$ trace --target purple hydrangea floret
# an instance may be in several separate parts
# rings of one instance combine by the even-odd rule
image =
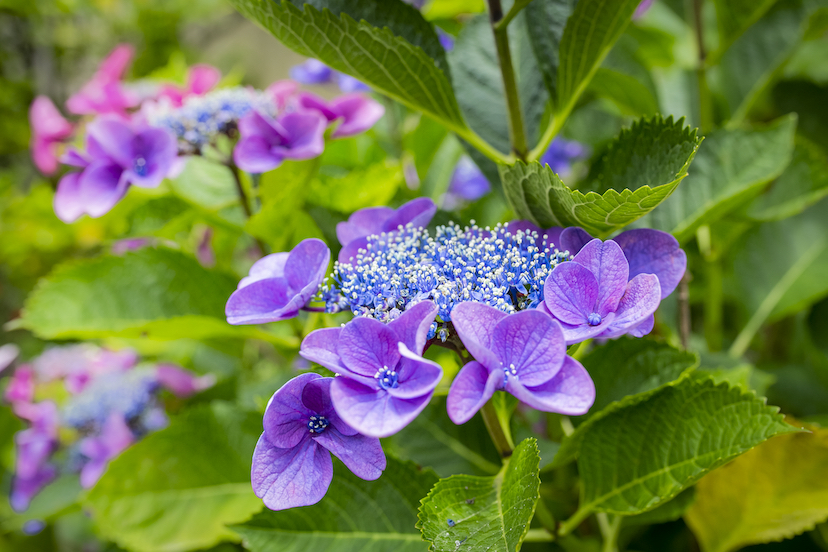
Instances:
[[[87,437],[79,442],[79,452],[87,459],[80,472],[80,482],[82,487],[87,488],[94,486],[104,472],[109,462],[117,456],[134,442],[135,438],[123,415],[119,412],[112,411],[102,426],[99,434]]]
[[[339,262],[343,263],[357,257],[359,250],[367,248],[369,236],[375,236],[397,230],[400,226],[404,227],[410,223],[414,228],[425,227],[431,220],[437,210],[436,206],[430,198],[422,197],[410,201],[395,210],[388,207],[374,207],[362,209],[353,213],[347,221],[338,223],[336,230],[337,236],[343,247],[338,257]]]
[[[471,158],[467,156],[463,156],[458,162],[452,175],[447,192],[443,199],[443,208],[451,210],[456,208],[468,201],[475,201],[486,195],[491,189],[490,183]]]
[[[400,316],[387,324],[368,318],[355,318],[343,327],[316,330],[307,336],[302,344],[300,352],[302,356],[339,374],[331,386],[331,397],[338,415],[359,432],[374,437],[386,437],[396,433],[411,422],[425,408],[443,375],[439,364],[421,357],[430,327],[437,314],[437,308],[431,301],[424,301],[409,308]]]
[[[291,79],[303,84],[308,85],[331,83],[335,75],[335,71],[319,60],[311,58],[300,64],[291,67],[289,72]]]
[[[575,415],[585,414],[595,400],[595,388],[590,376],[579,362],[566,355],[566,344],[561,326],[549,316],[537,310],[530,310],[507,314],[490,306],[471,302],[457,304],[452,313],[452,321],[459,337],[474,359],[463,367],[452,384],[447,401],[448,415],[455,424],[465,423],[490,399],[496,390],[505,390],[530,407],[543,411]]]
[[[266,256],[255,263],[251,268],[248,276],[240,281],[237,289],[228,300],[225,311],[229,324],[254,324],[278,321],[295,317],[316,293],[320,284],[324,278],[330,259],[330,251],[323,241],[312,238],[301,241],[290,253],[277,253]]]
[[[347,94],[336,98],[329,102],[314,94],[303,92],[298,95],[296,99],[297,104],[301,109],[321,113],[329,123],[338,121],[338,125],[331,135],[334,139],[352,136],[364,132],[373,126],[384,114],[384,107],[374,100],[361,94]]]
[[[253,455],[251,479],[254,492],[272,511],[315,504],[323,498],[332,480],[333,472],[331,453],[335,455],[357,476],[365,480],[377,480],[386,466],[386,460],[378,439],[361,435],[338,415],[331,402],[331,389],[334,379],[308,373],[292,379],[274,394],[267,405],[263,421],[264,429]]]
[[[557,137],[551,143],[539,160],[542,165],[548,165],[556,173],[566,173],[570,168],[572,162],[585,156],[587,151],[585,146],[578,142],[574,141],[570,141]]]
[[[264,173],[277,167],[286,159],[302,160],[317,157],[324,151],[324,133],[327,123],[326,118],[316,111],[289,112],[275,119],[258,111],[252,111],[240,119],[238,123],[241,138],[234,150],[234,159],[237,166],[243,170],[252,173]]]
[[[653,327],[653,315],[661,300],[661,289],[658,276],[650,273],[641,273],[630,279],[630,265],[621,248],[615,241],[594,239],[588,243],[568,262],[556,266],[547,278],[544,288],[544,302],[537,308],[550,314],[561,323],[567,344],[577,343],[594,337],[613,338],[628,334],[640,337],[650,332]]]

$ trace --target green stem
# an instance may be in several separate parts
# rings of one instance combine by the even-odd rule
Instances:
[[[514,69],[511,56],[507,30],[505,26],[499,28],[498,24],[504,19],[500,0],[488,0],[490,17],[503,81],[509,119],[509,135],[514,154],[521,160],[526,160],[528,152],[528,146]]]
[[[704,331],[708,349],[712,352],[721,351],[723,342],[723,271],[721,258],[709,258],[705,265],[706,278],[707,282],[705,298],[704,319]]]
[[[538,500],[535,512],[535,518],[552,537],[555,533],[556,529],[556,522],[554,517],[546,505],[541,495]]]
[[[244,188],[238,168],[231,159],[224,164],[231,170],[239,197],[239,201],[245,213],[247,219],[252,218],[252,209],[247,195]],[[255,241],[262,255],[266,255],[268,250],[263,242],[258,238],[254,238]]]
[[[530,529],[523,540],[523,542],[550,542],[555,540],[553,535],[544,529]]]
[[[528,153],[527,161],[537,161],[545,152],[554,138],[560,131],[569,114],[574,106],[574,99],[558,113],[554,115],[551,124],[546,129],[537,146]]]
[[[591,513],[591,509],[581,507],[571,517],[563,522],[559,525],[557,534],[560,537],[566,536],[577,528]]]
[[[611,518],[605,513],[598,513],[596,516],[603,539],[603,543],[602,552],[618,552],[618,538],[620,531],[622,516],[614,516]]]
[[[511,456],[514,446],[510,438],[504,430],[501,424],[492,398],[484,404],[481,412],[484,422],[492,440],[501,458],[507,458]]]
[[[504,17],[494,25],[496,30],[505,30],[508,25],[532,0],[527,1],[516,0],[510,9]]]
[[[569,347],[566,354],[576,360],[580,360],[588,348],[588,346],[592,339],[587,339],[587,340],[580,342]]]
[[[698,54],[698,64],[696,70],[699,98],[699,112],[700,128],[702,135],[708,132],[712,129],[713,123],[713,109],[712,96],[707,82],[706,67],[706,52],[704,44],[704,32],[702,12],[703,0],[692,0],[693,14],[693,21],[696,38]]]

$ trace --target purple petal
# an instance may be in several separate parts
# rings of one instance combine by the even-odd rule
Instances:
[[[307,85],[319,84],[331,82],[333,77],[333,70],[329,67],[320,61],[315,59],[307,59],[304,63],[291,67],[289,72],[291,79]]]
[[[282,154],[273,152],[269,142],[264,138],[260,136],[246,136],[242,135],[233,152],[234,161],[239,168],[250,173],[265,173],[279,166],[285,157]]]
[[[303,400],[303,391],[309,383],[322,378],[322,376],[312,373],[308,373],[297,376],[286,383],[275,392],[268,403],[263,420],[264,432],[270,445],[280,448],[292,448],[297,446],[310,435],[307,425],[310,416],[318,412],[307,407]]]
[[[86,213],[93,218],[101,216],[111,210],[126,193],[128,188],[128,182],[124,179],[122,168],[108,160],[102,160],[91,163],[81,174],[78,185],[81,199]]]
[[[502,372],[495,370],[490,371],[477,361],[471,361],[462,368],[452,383],[447,400],[447,411],[450,419],[456,424],[463,424],[470,420],[474,415],[493,395],[498,386],[502,383],[503,376]]]
[[[595,387],[588,373],[579,362],[567,356],[561,369],[554,378],[539,386],[533,387],[525,387],[518,379],[510,378],[506,389],[522,402],[527,405],[538,410],[549,412],[555,412],[568,415],[581,415],[587,412],[594,402],[595,396]]]
[[[272,322],[291,318],[295,316],[304,303],[297,300],[295,296],[290,293],[287,281],[283,278],[271,278],[257,281],[233,292],[226,305],[225,311],[228,323],[236,325],[243,324],[255,324]]]
[[[286,449],[277,448],[268,442],[264,433],[260,438],[254,451],[251,472],[251,481],[256,496],[263,499],[266,506],[274,511],[315,504],[323,498],[330,484],[333,474],[332,460],[328,451],[310,438],[297,447]]]
[[[303,109],[316,111],[323,115],[329,122],[337,119],[340,115],[330,107],[328,103],[322,98],[314,94],[307,92],[303,92],[297,95],[296,102],[298,106]]]
[[[598,283],[596,277],[590,270],[575,262],[566,262],[556,266],[549,275],[544,286],[544,300],[550,313],[560,321],[573,325],[587,324],[590,314],[595,313],[598,297]]]
[[[332,134],[332,138],[338,138],[352,136],[363,132],[371,128],[384,114],[385,110],[383,106],[372,99],[360,94],[348,94],[335,99],[329,104],[338,117],[343,119]]]
[[[371,207],[369,208],[361,209],[353,213],[346,222],[341,222],[337,224],[336,231],[339,242],[344,246],[357,239],[371,235],[376,235],[382,232],[383,223],[394,214],[394,210],[388,207]]]
[[[337,73],[336,77],[338,86],[341,91],[346,93],[359,92],[370,92],[371,88],[361,81],[349,75],[341,73]]]
[[[588,243],[594,239],[585,231],[579,227],[564,228],[559,237],[558,249],[561,251],[569,251],[570,254],[574,256]]]
[[[284,276],[284,267],[289,256],[288,252],[272,253],[264,257],[255,262],[252,266],[247,277],[241,279],[239,283],[238,288],[240,289],[257,281],[270,278],[280,278]]]
[[[404,344],[400,342],[399,351],[402,356],[400,363],[397,368],[398,376],[398,387],[386,389],[388,393],[396,398],[409,399],[420,397],[427,394],[431,394],[442,379],[442,368],[436,362],[425,359],[409,350]]]
[[[386,460],[379,439],[357,434],[349,436],[345,436],[335,429],[330,427],[321,434],[313,438],[317,443],[335,455],[340,460],[359,478],[371,481],[379,478],[386,467]]]
[[[558,322],[547,315],[536,310],[528,310],[508,315],[495,326],[492,337],[492,349],[498,356],[504,369],[514,367],[520,380],[524,385],[533,386],[539,385],[553,378],[560,368],[566,353],[566,346],[562,330]]]
[[[80,452],[89,458],[88,462],[83,466],[80,476],[81,487],[88,488],[93,487],[103,474],[110,460],[114,458],[133,443],[135,439],[132,431],[126,423],[122,414],[118,412],[112,412],[102,427],[100,436],[94,437],[88,437],[82,440],[79,446]]]
[[[400,341],[412,352],[418,355],[422,354],[425,347],[430,326],[434,321],[438,310],[435,304],[430,301],[423,301],[407,308],[400,317],[390,322],[387,326],[394,331]]]
[[[177,145],[175,137],[167,130],[155,128],[150,128],[137,133],[132,141],[132,157],[128,166],[128,179],[131,184],[141,187],[148,188],[156,188],[169,173],[177,156]],[[141,160],[145,161],[141,172],[136,171],[135,164]]]
[[[629,279],[629,265],[619,245],[611,240],[604,242],[596,238],[586,245],[571,261],[585,267],[595,275],[598,285],[597,309],[593,310],[602,316],[615,311]]]
[[[451,312],[451,321],[465,347],[474,358],[488,368],[495,369],[500,367],[500,360],[493,351],[492,338],[495,326],[508,315],[490,306],[474,302],[462,302],[454,307]]]
[[[616,313],[609,313],[602,321],[599,325],[593,326],[586,324],[572,325],[562,322],[560,322],[567,345],[575,344],[600,335],[610,326],[615,319]]]
[[[644,323],[651,316],[659,306],[661,295],[658,277],[652,274],[640,274],[628,282],[626,291],[619,304],[614,322],[599,336],[609,338],[618,337]]]
[[[336,377],[331,386],[331,397],[336,411],[345,422],[362,434],[373,437],[387,437],[396,433],[410,423],[426,406],[431,398],[430,394],[414,399],[401,399],[393,397],[382,389],[368,387],[348,377]]]
[[[337,351],[337,346],[342,329],[338,327],[332,328],[317,329],[306,336],[302,342],[299,354],[304,358],[310,361],[318,364],[336,373],[342,373],[348,370],[344,367]]]
[[[339,417],[334,408],[330,396],[330,387],[334,378],[327,377],[324,377],[310,381],[306,384],[302,392],[302,402],[308,409],[327,418],[329,423],[340,433],[346,436],[356,435],[357,431],[349,426]]]
[[[135,135],[129,124],[118,117],[100,117],[88,125],[87,130],[88,137],[96,143],[108,157],[115,161],[123,168],[131,167],[133,160],[133,139]]]
[[[286,113],[277,122],[284,130],[285,141],[281,144],[271,144],[272,150],[286,158],[299,160],[312,158],[321,155],[324,150],[324,133],[328,121],[320,114],[313,112],[297,112]]]
[[[670,233],[649,229],[635,229],[623,232],[613,239],[622,249],[629,263],[630,278],[646,273],[655,274],[659,279],[662,299],[671,294],[677,286],[684,274],[686,269],[687,260],[685,252],[681,249],[677,240]]]
[[[628,331],[627,334],[636,337],[642,337],[649,334],[653,330],[655,322],[654,315],[650,315],[647,319]]]
[[[53,203],[54,210],[58,218],[64,222],[69,223],[73,222],[79,218],[84,212],[84,205],[80,190],[80,172],[69,172],[60,179],[54,198]]]
[[[35,428],[30,428],[16,432],[14,436],[16,450],[15,473],[20,477],[24,479],[32,479],[43,464],[44,464],[54,450],[56,443],[53,436],[45,432],[39,431]]]
[[[28,479],[24,479],[17,475],[13,478],[10,498],[9,500],[12,507],[16,512],[22,512],[27,509],[33,497],[48,484],[55,479],[57,475],[57,471],[55,467],[50,465],[46,465],[41,467],[33,477]]]
[[[368,249],[368,236],[364,237],[358,238],[350,242],[341,249],[337,259],[341,263],[348,263],[357,258],[360,250],[367,251]]]
[[[156,377],[160,385],[179,397],[188,397],[209,387],[215,383],[215,377],[211,375],[197,377],[193,373],[178,366],[167,364],[159,364],[156,368]]]
[[[437,207],[431,199],[426,197],[420,197],[412,200],[406,203],[397,209],[393,216],[386,220],[383,225],[383,230],[387,232],[395,230],[400,226],[405,226],[410,223],[416,228],[427,226],[437,211]]]
[[[396,334],[384,324],[376,320],[367,318],[355,318],[345,325],[340,334],[337,350],[343,365],[352,372],[359,375],[372,378],[377,372],[385,367],[392,369],[397,366],[400,359],[398,344],[399,340]]]
[[[284,273],[291,290],[295,291],[304,298],[306,303],[317,290],[326,273],[330,258],[330,251],[323,241],[315,238],[302,240],[291,252],[284,266]]]

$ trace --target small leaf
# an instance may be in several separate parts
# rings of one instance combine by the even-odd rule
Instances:
[[[650,227],[673,233],[681,242],[691,238],[698,226],[711,223],[757,194],[763,186],[780,175],[791,160],[796,122],[795,116],[785,116],[764,127],[753,129],[724,129],[716,131],[705,137],[705,143],[696,157],[689,177],[663,205],[640,221],[639,225]]]
[[[785,423],[777,408],[768,406],[753,394],[725,385],[716,385],[710,379],[684,378],[658,390],[644,400],[624,407],[589,424],[581,445],[578,468],[582,478],[581,510],[600,511],[624,515],[630,515],[650,510],[672,498],[710,471],[775,435],[793,432],[797,430]]]
[[[455,475],[439,481],[421,502],[418,525],[424,538],[432,543],[429,550],[433,552],[445,552],[459,550],[497,550],[507,552],[517,552],[528,530],[539,494],[540,481],[538,471],[540,458],[536,441],[528,438],[518,445],[511,457],[506,460],[499,474],[492,477],[479,477],[464,475]]]
[[[373,552],[425,552],[428,547],[415,527],[419,502],[437,480],[433,472],[420,470],[410,462],[403,462],[388,456],[386,469],[378,481],[364,481],[355,476],[338,461],[334,461],[334,475],[330,488],[321,502],[312,506],[276,512],[265,510],[247,522],[231,528],[242,536],[246,549],[256,552],[294,552],[340,550],[363,550]]]
[[[211,406],[196,407],[173,419],[167,428],[149,435],[112,461],[103,477],[84,500],[84,507],[90,510],[101,535],[125,548],[139,552],[176,552],[212,546],[220,541],[237,538],[226,526],[244,521],[262,508],[262,502],[255,495],[250,484],[250,468],[252,452],[261,429],[260,415],[243,413],[226,404],[217,403]]]
[[[170,181],[170,185],[174,193],[179,197],[195,205],[211,211],[217,211],[221,209],[238,203],[239,197],[231,170],[226,166],[199,156],[191,156],[186,159],[186,164],[180,175]]]
[[[824,476],[825,467],[828,463],[828,429],[813,429],[810,434],[800,433],[781,436],[762,444],[733,461],[704,477],[697,485],[696,501],[684,516],[699,541],[703,552],[729,552],[749,545],[782,540],[801,533],[828,519],[828,482]]]
[[[311,181],[308,191],[308,199],[311,203],[337,211],[345,213],[350,213],[362,208],[388,204],[393,197],[403,180],[402,166],[398,163],[382,162],[352,170],[340,177],[335,177],[321,174]]]

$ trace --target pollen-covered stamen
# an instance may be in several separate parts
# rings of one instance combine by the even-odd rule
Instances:
[[[374,376],[381,388],[385,390],[392,388],[397,388],[399,384],[398,381],[398,375],[396,371],[390,369],[386,366],[382,367]]]
[[[594,312],[590,314],[589,315],[587,319],[589,325],[592,326],[597,326],[601,324],[602,320],[602,318],[600,314]]]
[[[134,161],[133,166],[133,170],[137,175],[142,177],[147,175],[148,171],[147,162],[144,157],[137,157]]]
[[[508,366],[503,366],[503,370],[504,374],[503,380],[502,387],[505,387],[508,382],[509,376],[517,378],[517,369],[513,363]]]
[[[319,434],[323,433],[328,426],[330,422],[324,416],[318,415],[312,415],[309,419],[307,426],[310,432],[315,434]]]

